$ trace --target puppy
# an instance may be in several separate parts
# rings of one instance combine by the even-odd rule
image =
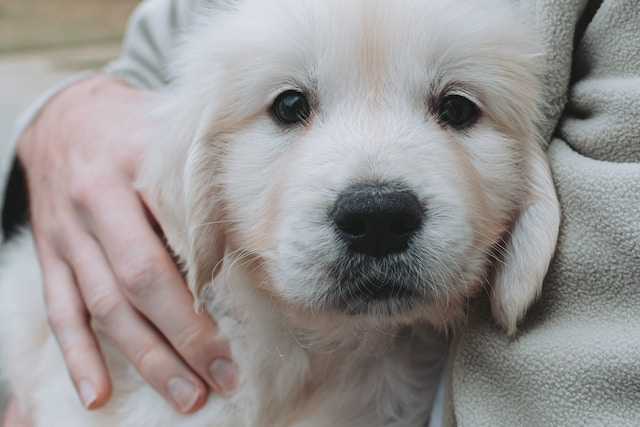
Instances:
[[[554,250],[559,222],[558,204],[535,123],[539,115],[538,46],[503,1],[420,0],[243,0],[220,2],[205,11],[179,51],[174,81],[156,115],[160,131],[149,145],[142,182],[172,248],[184,269],[197,306],[212,314],[230,343],[241,376],[238,391],[227,398],[212,396],[203,411],[189,417],[176,414],[134,371],[122,356],[101,339],[115,384],[114,398],[105,409],[89,414],[78,402],[45,318],[39,269],[29,233],[5,249],[0,298],[0,342],[13,389],[38,426],[323,426],[423,426],[428,419],[447,346],[440,333],[464,318],[464,305],[488,283],[495,322],[511,335],[539,291]]]

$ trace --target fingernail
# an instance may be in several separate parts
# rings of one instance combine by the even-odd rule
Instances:
[[[96,402],[97,398],[97,394],[93,385],[89,382],[85,380],[81,380],[79,384],[79,393],[84,405],[87,409],[91,409]]]
[[[179,377],[171,379],[168,384],[168,391],[180,411],[185,412],[192,410],[199,398],[199,394],[195,385],[189,381]]]
[[[224,359],[216,359],[211,365],[209,371],[213,381],[215,383],[221,388],[223,392],[232,392],[236,388],[237,382],[237,371],[235,366],[231,361]]]

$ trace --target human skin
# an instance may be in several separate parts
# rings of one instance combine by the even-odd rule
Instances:
[[[28,418],[21,414],[19,409],[15,401],[13,401],[9,404],[4,418],[3,427],[29,427],[30,425]]]
[[[204,405],[209,392],[228,393],[236,386],[236,373],[226,341],[217,335],[217,327],[209,316],[194,312],[192,298],[177,267],[165,247],[145,198],[135,187],[146,139],[153,124],[146,111],[156,96],[152,93],[135,89],[111,77],[98,76],[73,85],[51,100],[33,124],[22,134],[17,147],[18,157],[24,167],[29,191],[31,221],[44,280],[44,292],[49,322],[61,348],[71,377],[81,400],[88,409],[100,408],[110,399],[111,383],[107,367],[95,336],[94,327],[106,335],[137,369],[143,378],[182,413],[192,413]]]

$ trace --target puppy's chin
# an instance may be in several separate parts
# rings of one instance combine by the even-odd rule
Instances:
[[[322,311],[333,312],[352,317],[366,317],[389,321],[393,321],[393,317],[403,318],[420,308],[428,304],[428,300],[426,296],[413,286],[400,280],[387,280],[363,283],[353,282],[344,282],[331,285],[331,290],[324,300],[322,307]]]

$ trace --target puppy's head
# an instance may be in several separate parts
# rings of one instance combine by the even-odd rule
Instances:
[[[251,254],[267,273],[262,289],[295,310],[404,321],[420,317],[441,325],[459,315],[466,299],[481,287],[493,265],[492,300],[495,317],[510,333],[538,292],[554,249],[559,215],[549,170],[539,144],[535,123],[538,116],[537,47],[521,24],[497,2],[400,0],[394,1],[239,0],[208,14],[185,43],[166,119],[172,130],[149,169],[174,229],[172,243],[187,265],[190,284],[196,294],[211,280],[225,247]]]

